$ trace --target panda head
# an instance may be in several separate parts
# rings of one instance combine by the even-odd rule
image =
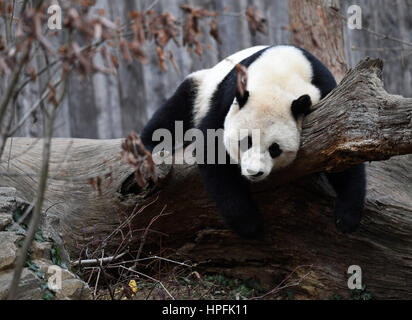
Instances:
[[[235,99],[225,120],[224,129],[224,144],[231,158],[240,165],[242,175],[253,181],[260,181],[269,176],[271,172],[287,166],[294,161],[300,146],[300,135],[303,116],[309,113],[312,105],[312,101],[309,95],[297,97],[278,88],[271,88],[269,92],[264,86],[261,90],[257,89],[252,92],[246,90],[242,96],[238,92]]]

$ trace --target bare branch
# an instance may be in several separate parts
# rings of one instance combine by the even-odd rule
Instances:
[[[43,155],[40,175],[39,180],[39,185],[37,193],[37,197],[30,223],[26,236],[15,266],[14,273],[8,296],[8,300],[15,300],[21,275],[27,256],[28,251],[30,248],[40,220],[47,184],[49,173],[49,167],[51,150],[51,146],[54,128],[54,122],[58,107],[66,94],[68,83],[69,75],[65,73],[63,81],[64,85],[60,96],[56,101],[51,103],[51,111],[45,139],[43,145]]]

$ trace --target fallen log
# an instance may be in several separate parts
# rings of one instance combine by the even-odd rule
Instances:
[[[104,250],[106,256],[117,256],[119,249],[146,254],[171,252],[175,256],[192,261],[199,268],[213,272],[223,272],[231,276],[259,278],[265,287],[276,286],[291,274],[298,280],[299,287],[295,288],[295,298],[329,298],[336,293],[343,296],[348,293],[347,272],[349,265],[359,265],[362,269],[364,283],[376,298],[412,298],[412,179],[410,167],[412,159],[393,159],[389,170],[384,161],[368,165],[368,192],[366,216],[359,231],[352,235],[342,235],[337,232],[333,223],[333,195],[319,173],[326,170],[338,171],[356,163],[386,160],[399,155],[412,154],[412,99],[388,94],[384,89],[381,78],[383,63],[379,60],[366,59],[348,73],[336,90],[317,105],[314,112],[306,118],[302,133],[302,146],[296,161],[288,168],[274,174],[265,182],[254,186],[254,194],[265,216],[267,235],[263,241],[245,241],[226,229],[204,191],[195,165],[157,166],[157,179],[148,179],[145,186],[139,186],[134,177],[135,170],[121,158],[121,140],[53,139],[50,175],[44,208],[45,213],[44,222],[54,226],[53,236],[61,235],[73,261],[81,258],[84,250]],[[42,144],[40,140],[24,138],[8,139],[0,164],[0,186],[15,187],[26,201],[32,201],[35,197],[41,164]]]

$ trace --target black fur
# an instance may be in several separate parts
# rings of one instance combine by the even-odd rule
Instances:
[[[310,63],[311,63],[313,71],[313,75],[312,84],[316,86],[321,92],[321,99],[325,98],[332,90],[336,88],[337,84],[332,74],[323,63],[310,53],[304,49],[299,48],[303,53]]]
[[[240,167],[230,163],[229,155],[226,154],[227,160],[226,165],[199,164],[199,169],[206,189],[211,198],[215,201],[218,210],[223,217],[227,225],[241,236],[248,238],[261,238],[263,234],[263,217],[251,195],[249,181],[241,175]],[[343,232],[352,232],[358,227],[363,210],[366,180],[364,165],[359,165],[340,173],[328,174],[328,179],[336,191],[337,197],[335,212],[335,220],[338,229]],[[155,130],[161,128],[166,128],[174,134],[175,121],[183,121],[185,131],[193,127],[192,113],[197,91],[196,83],[192,80],[188,79],[181,84],[176,92],[156,113],[143,130],[142,139],[145,146],[151,151],[159,142],[152,141],[152,135]],[[241,97],[237,94],[237,75],[235,67],[219,85],[212,98],[210,110],[201,122],[199,128],[206,135],[207,129],[223,129],[225,118],[235,97],[237,97],[240,107],[244,106],[248,99],[248,95]],[[312,83],[320,89],[322,98],[329,94],[336,86],[336,82],[329,70],[316,58],[305,50],[301,49],[306,58],[311,62],[314,74]],[[304,96],[297,100],[292,110],[294,117],[310,113],[311,101]],[[245,59],[240,63],[247,68],[262,55],[266,48]],[[215,147],[217,152],[218,145],[216,143]],[[206,148],[204,155],[208,154]]]
[[[258,238],[263,237],[263,217],[252,197],[249,181],[241,175],[240,169],[238,165],[230,164],[229,156],[227,156],[227,164],[213,165],[209,164],[199,165],[200,172],[207,192],[216,205],[218,211],[222,216],[226,224],[242,237],[247,238]]]
[[[333,187],[337,195],[334,216],[337,229],[343,233],[352,233],[359,227],[364,210],[364,205],[366,193],[366,178],[365,165],[361,163],[360,165],[354,166],[342,172],[336,173],[331,173],[327,174],[328,180]]]
[[[238,165],[231,164],[227,154],[227,165],[199,165],[200,170],[206,190],[210,196],[215,202],[218,210],[223,217],[226,223],[240,235],[247,238],[257,238],[263,235],[263,219],[251,195],[249,181],[242,176]],[[158,143],[152,140],[153,132],[160,128],[165,128],[171,131],[174,139],[174,121],[185,121],[185,131],[193,127],[192,115],[197,89],[196,85],[193,80],[188,79],[182,83],[175,93],[155,114],[144,129],[141,137],[144,144],[151,152]],[[226,116],[237,93],[237,74],[234,68],[219,85],[212,98],[210,110],[199,126],[206,137],[207,129],[222,129]],[[267,48],[258,52],[241,62],[247,69]],[[246,103],[248,95],[238,97],[240,106]],[[204,155],[208,154],[206,149]]]
[[[246,104],[248,100],[250,95],[249,91],[245,91],[243,95],[241,95],[238,91],[236,94],[236,98],[238,102],[239,106],[239,109],[242,109]]]
[[[258,238],[263,236],[263,217],[253,199],[250,190],[250,183],[246,178],[241,175],[241,171],[239,166],[235,164],[230,164],[229,156],[227,154],[227,160],[225,165],[221,165],[199,164],[198,166],[206,189],[209,195],[216,203],[217,209],[222,216],[227,225],[241,236],[247,238]],[[217,89],[212,98],[211,107],[208,113],[199,125],[199,129],[206,135],[207,129],[223,129],[226,116],[229,111],[237,92],[237,76],[236,69],[233,69],[220,84]],[[258,52],[241,62],[246,68],[259,58],[266,49]],[[208,154],[207,151],[208,145],[205,144],[204,154]],[[216,156],[218,147],[216,144],[215,149]]]
[[[312,102],[311,99],[309,95],[303,95],[303,96],[296,100],[292,103],[292,113],[296,121],[297,119],[298,121],[299,116],[303,115],[305,116],[311,113]]]
[[[172,97],[165,102],[156,112],[144,128],[141,134],[142,141],[146,148],[151,152],[153,151],[154,147],[160,143],[152,140],[153,133],[158,129],[167,129],[172,133],[173,141],[173,150],[165,150],[171,153],[175,150],[175,146],[184,141],[174,141],[175,135],[175,121],[183,121],[183,127],[185,132],[193,127],[193,117],[192,113],[194,104],[198,89],[197,90],[197,85],[192,79],[188,78],[180,85]]]

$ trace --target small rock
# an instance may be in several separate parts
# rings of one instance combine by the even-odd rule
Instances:
[[[0,214],[5,213],[11,215],[19,208],[23,208],[27,206],[27,205],[24,200],[16,196],[17,193],[15,188],[1,188],[0,186]]]
[[[90,289],[84,282],[79,279],[75,278],[71,278],[73,279],[68,279],[63,281],[61,290],[58,290],[56,294],[56,298],[59,300],[69,299],[72,300],[85,300],[90,299],[91,294],[91,290]]]
[[[18,235],[24,236],[26,235],[26,231],[23,227],[18,224],[14,222],[7,228],[8,233],[9,232],[10,232],[14,233]]]
[[[46,277],[46,281],[49,281],[50,277],[61,280],[60,287],[59,289],[52,288],[56,293],[56,300],[89,300],[92,296],[92,292],[90,288],[87,283],[83,281],[74,274],[68,270],[55,265],[51,265],[45,260],[37,260],[33,262],[40,268],[40,272],[44,273]],[[54,281],[51,282],[55,283]]]
[[[17,190],[15,188],[11,187],[0,187],[0,197],[12,197],[16,196],[17,192]]]
[[[49,259],[50,261],[50,252],[52,245],[50,242],[43,242],[33,241],[32,248],[31,260],[44,259]]]
[[[0,271],[7,269],[12,267],[17,257],[17,252],[18,248],[17,248],[16,244],[22,237],[15,234],[11,232],[1,232],[0,235]]]
[[[43,293],[41,287],[42,282],[33,272],[26,268],[22,270],[21,279],[19,285],[19,290],[18,288],[16,299],[21,300],[39,300],[43,299]],[[9,290],[9,287],[13,278],[14,270],[9,270],[2,273],[0,271],[0,300],[3,300],[7,298]]]
[[[33,241],[30,257],[32,264],[31,266],[35,272],[27,268],[23,268],[19,286],[18,293],[15,299],[30,300],[34,300],[49,299],[44,295],[50,293],[46,289],[48,284],[51,290],[56,291],[55,299],[64,300],[82,300],[91,299],[92,293],[89,285],[71,272],[58,266],[53,265],[50,252],[53,244],[48,241]],[[0,188],[0,300],[6,299],[9,291],[9,287],[13,278],[15,262],[19,251],[18,242],[23,239],[26,232],[21,226],[14,222],[14,214],[19,208],[23,211],[27,204],[17,196],[16,188]],[[63,243],[57,234],[54,230],[49,230],[50,235],[56,234],[55,244]],[[65,261],[70,261],[67,253],[62,245],[61,253],[62,257],[67,256]],[[55,223],[49,225],[52,227],[58,226],[59,221],[56,217]],[[59,283],[58,287],[53,288],[56,279]],[[40,240],[49,238],[43,234],[43,237],[35,239]]]
[[[14,197],[0,197],[0,213],[4,213],[11,214],[16,210],[17,206]]]
[[[10,214],[0,213],[0,231],[4,231],[6,227],[13,223],[12,215]]]

